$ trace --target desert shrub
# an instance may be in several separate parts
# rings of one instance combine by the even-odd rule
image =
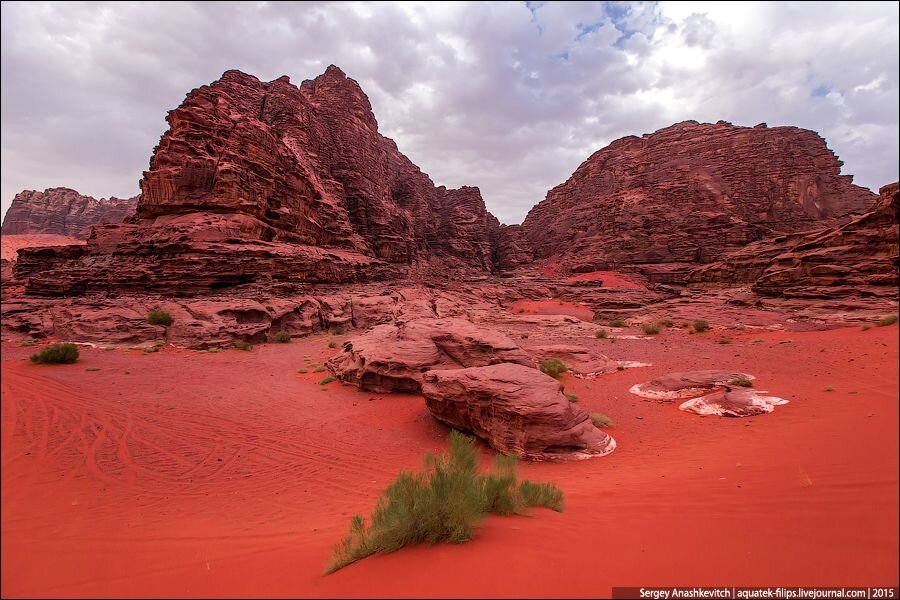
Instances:
[[[337,378],[330,376],[323,378],[319,383],[319,385],[325,385],[332,382],[336,380],[336,379]]]
[[[154,325],[161,325],[167,327],[171,325],[174,321],[173,317],[167,312],[160,309],[154,309],[149,311],[146,319],[149,324]]]
[[[608,417],[600,413],[591,413],[590,416],[592,422],[595,427],[602,428],[612,427],[614,424],[612,420]]]
[[[337,344],[336,343],[332,341],[333,342],[329,342],[328,347],[332,349],[336,348],[337,346]]]
[[[626,368],[622,365],[617,365],[617,367],[616,367],[618,371],[624,371],[625,369]]]
[[[541,371],[555,378],[559,377],[568,370],[564,362],[558,359],[547,359],[541,361],[539,367]]]
[[[38,353],[31,355],[30,359],[33,363],[40,364],[70,364],[75,362],[79,355],[78,347],[72,343],[54,343],[44,348]]]
[[[324,366],[316,366],[313,370],[314,373],[324,372],[326,370]]]
[[[726,345],[731,344],[732,340],[729,338],[720,338],[718,341],[719,344]]]
[[[826,386],[824,389],[824,391],[829,392],[833,392],[834,390],[835,389],[831,386]]]
[[[529,334],[522,334],[521,337],[521,339],[527,339],[529,338]]]
[[[689,322],[683,322],[681,326],[683,328],[688,328],[691,326]]]
[[[309,373],[308,372],[308,370],[304,368],[299,368],[297,372],[303,374]]]
[[[675,323],[672,321],[668,319],[663,319],[665,320],[658,321],[659,325],[669,328],[674,327]]]
[[[890,315],[881,319],[877,322],[877,326],[881,327],[884,326],[888,326],[898,322],[898,315]]]
[[[249,342],[245,340],[239,340],[234,344],[235,348],[241,350],[248,351],[252,350],[253,346]]]
[[[650,335],[657,335],[660,331],[660,325],[657,323],[643,323],[642,328],[645,334]]]
[[[751,387],[754,385],[750,379],[744,377],[740,377],[729,381],[729,385],[744,387]]]
[[[96,367],[89,367],[85,368],[86,373],[87,372],[96,372],[101,370],[100,368]]]
[[[620,328],[626,327],[629,325],[625,321],[620,319],[616,319],[609,322],[609,327]]]
[[[523,308],[519,308],[518,311],[518,313],[524,313],[525,311],[525,309]]]
[[[862,325],[861,328],[862,331],[866,331],[870,329],[870,326],[868,325]]]
[[[423,472],[401,472],[382,494],[368,522],[356,514],[351,520],[350,531],[340,543],[334,546],[332,559],[325,572],[330,573],[378,552],[393,552],[405,546],[424,542],[435,543],[461,543],[471,539],[476,528],[487,513],[506,515],[522,513],[530,506],[544,506],[560,512],[563,508],[563,494],[555,485],[546,483],[516,482],[515,457],[497,456],[493,471],[486,474],[478,474],[478,455],[473,439],[454,430],[450,435],[449,452],[437,457],[430,454],[425,455]]]
[[[595,333],[595,338],[602,339],[604,339],[608,337],[608,331],[605,329],[598,329]]]
[[[564,392],[564,394],[569,401],[572,402],[576,402],[578,401],[578,397],[576,394],[569,392]]]
[[[693,327],[696,332],[700,333],[708,331],[710,327],[709,323],[704,319],[696,319],[693,323]]]
[[[291,340],[291,336],[289,332],[282,330],[274,334],[273,338],[275,342],[280,343],[289,343]]]
[[[346,332],[345,328],[341,326],[339,326],[332,329],[331,334],[334,335],[344,335]]]
[[[28,346],[32,346],[36,344],[36,340],[28,338],[21,341],[20,346],[26,347]]]

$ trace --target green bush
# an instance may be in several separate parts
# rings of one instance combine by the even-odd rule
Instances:
[[[248,351],[252,350],[253,346],[249,342],[245,340],[240,340],[234,343],[235,348],[241,350]]]
[[[337,378],[330,376],[323,378],[319,383],[319,385],[325,385],[332,382],[336,380],[336,379]]]
[[[884,326],[888,326],[898,322],[898,315],[890,315],[881,319],[877,322],[877,326],[881,327]]]
[[[609,326],[615,328],[620,328],[627,327],[628,325],[626,321],[620,319],[616,319],[609,322]]]
[[[608,417],[600,413],[591,413],[590,416],[592,422],[595,427],[601,428],[605,428],[612,427],[614,424],[612,420]]]
[[[642,328],[645,334],[650,335],[657,335],[660,331],[660,325],[657,323],[643,323]]]
[[[289,343],[291,340],[291,336],[289,332],[282,330],[274,334],[273,339],[278,343]]]
[[[541,371],[555,378],[559,377],[568,370],[564,362],[558,359],[547,359],[541,361],[539,367]]]
[[[732,340],[729,338],[719,338],[718,343],[722,345],[727,345],[732,343]]]
[[[608,331],[605,329],[598,329],[595,333],[595,338],[602,339],[604,339],[608,337]]]
[[[751,387],[754,385],[750,379],[744,377],[740,377],[729,381],[729,385],[744,387]]]
[[[709,330],[710,326],[708,322],[704,319],[696,319],[693,323],[693,327],[696,332],[701,333]]]
[[[36,354],[31,355],[30,359],[33,363],[40,364],[70,364],[75,362],[80,354],[76,345],[72,343],[54,343],[46,347]]]
[[[324,372],[326,369],[324,366],[316,366],[313,370],[314,373]]]
[[[146,319],[149,324],[154,325],[170,326],[174,321],[173,317],[168,312],[158,309],[154,309],[149,311]]]
[[[668,319],[664,319],[664,320],[659,321],[659,325],[669,328],[674,327],[675,323],[672,321]]]
[[[861,326],[861,330],[864,331],[866,331],[870,329],[870,326],[865,324]]]
[[[308,373],[308,370],[304,368],[300,368],[299,370],[298,368],[298,373],[304,374]]]
[[[332,349],[336,348],[337,346],[337,344],[336,343],[332,341],[333,342],[329,342],[328,347]]]
[[[21,341],[20,346],[25,347],[32,346],[36,344],[36,342],[34,339],[26,338]]]
[[[344,335],[346,332],[345,328],[341,326],[339,326],[335,328],[331,331],[332,336],[333,335]]]
[[[330,573],[378,552],[393,552],[405,546],[425,542],[434,544],[442,542],[461,543],[471,539],[476,528],[487,513],[505,515],[524,513],[528,507],[543,506],[559,511],[563,510],[563,494],[555,485],[516,481],[516,458],[498,455],[492,473],[478,474],[478,455],[473,438],[453,430],[450,435],[449,452],[437,457],[427,453],[424,460],[424,470],[418,473],[401,472],[382,494],[368,523],[359,514],[352,517],[349,534],[334,547],[332,559],[325,572]]]
[[[564,394],[569,401],[572,402],[576,402],[578,401],[578,397],[576,394],[569,392],[564,392]]]

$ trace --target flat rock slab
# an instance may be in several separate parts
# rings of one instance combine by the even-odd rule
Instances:
[[[788,403],[786,399],[763,395],[767,392],[737,385],[734,380],[754,380],[753,375],[737,372],[713,370],[697,371],[667,374],[645,383],[632,386],[630,392],[643,398],[662,403],[670,403],[676,400],[686,400],[679,406],[680,410],[704,416],[713,415],[727,417],[743,417],[760,415],[772,412],[775,406]]]
[[[369,331],[345,343],[342,352],[325,363],[328,370],[342,382],[357,386],[362,390],[376,392],[389,392],[393,391],[418,392],[421,386],[423,374],[432,369],[458,369],[504,363],[514,363],[534,367],[534,361],[507,336],[499,332],[481,327],[461,318],[415,319],[402,324],[388,324],[375,326]]]

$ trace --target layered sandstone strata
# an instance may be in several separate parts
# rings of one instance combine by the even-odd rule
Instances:
[[[753,291],[768,295],[823,297],[841,297],[854,293],[897,295],[900,250],[898,218],[898,182],[881,188],[878,202],[873,209],[841,226],[794,233],[758,242],[717,262],[694,271],[689,279],[696,283],[752,284]]]
[[[852,177],[840,174],[841,163],[817,133],[794,127],[738,127],[722,121],[710,125],[688,120],[640,137],[630,136],[618,140],[589,157],[566,182],[549,191],[545,200],[532,208],[522,226],[522,232],[536,258],[555,257],[574,272],[627,268],[639,270],[655,281],[681,283],[696,265],[711,262],[750,243],[782,233],[838,224],[870,208],[877,197],[868,190],[852,184]]]
[[[29,234],[52,234],[84,239],[89,237],[93,225],[104,223],[119,223],[132,214],[137,204],[138,196],[122,199],[114,197],[98,200],[92,197],[83,195],[69,188],[57,187],[40,191],[26,190],[16,194],[10,207],[5,215],[0,233],[4,235]]]
[[[400,152],[394,142],[380,134],[368,99],[356,82],[332,65],[324,74],[297,87],[286,76],[267,83],[239,71],[227,71],[219,80],[190,92],[184,102],[166,117],[170,127],[156,148],[141,183],[142,195],[133,218],[125,225],[98,227],[85,248],[33,252],[22,260],[21,275],[30,277],[27,290],[34,295],[76,294],[99,288],[132,290],[137,286],[164,293],[187,294],[248,282],[269,281],[347,282],[428,272],[447,277],[494,271],[499,222],[486,210],[477,187],[450,189],[435,186],[427,175]]]

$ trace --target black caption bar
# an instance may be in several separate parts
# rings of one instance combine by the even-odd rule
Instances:
[[[756,588],[746,587],[612,587],[612,599],[640,599],[663,600],[686,599],[711,599],[762,600],[766,599],[791,600],[859,599],[900,600],[900,590],[896,587],[760,587]]]

